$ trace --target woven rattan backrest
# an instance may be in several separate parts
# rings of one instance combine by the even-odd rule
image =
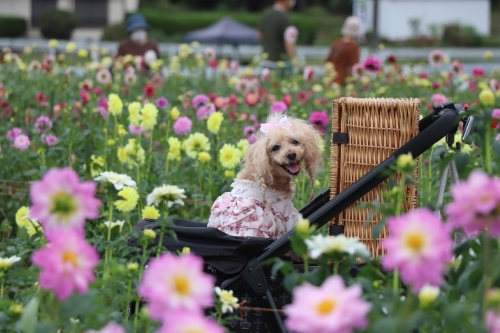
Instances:
[[[333,105],[332,133],[348,133],[348,143],[342,144],[332,143],[331,150],[331,199],[344,190],[386,159],[405,143],[418,134],[420,103],[418,99],[355,98],[345,97],[334,100]],[[372,202],[376,200],[383,202],[382,194],[386,189],[385,182],[372,190],[330,222],[330,225],[335,224],[344,225],[344,234],[348,237],[357,237],[365,243],[374,256],[384,253],[379,241],[388,235],[385,226],[377,239],[372,239],[372,230],[374,225],[381,220],[381,216],[377,214],[371,216],[372,211],[366,208],[361,209],[357,206],[361,203]],[[407,189],[405,209],[417,208],[417,186],[413,186]],[[418,175],[418,169],[415,169],[415,185]],[[365,225],[369,218],[368,228]]]

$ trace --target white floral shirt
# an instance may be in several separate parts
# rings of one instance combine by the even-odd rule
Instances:
[[[236,179],[231,185],[233,188],[231,192],[227,192],[218,197],[211,208],[211,215],[208,222],[208,227],[214,227],[230,235],[246,237],[246,236],[266,238],[279,238],[292,229],[299,219],[299,213],[294,207],[290,196],[284,194],[273,190],[267,190],[265,196],[266,201],[271,205],[267,207],[262,200],[262,196],[258,184],[247,180],[240,180]]]

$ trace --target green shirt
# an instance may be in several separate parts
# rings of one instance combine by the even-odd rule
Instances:
[[[280,60],[287,61],[288,57],[284,44],[284,35],[285,31],[291,24],[289,17],[285,12],[273,8],[266,10],[260,23],[259,29],[262,34],[261,44],[263,48],[263,52],[268,54],[267,60],[276,62]]]

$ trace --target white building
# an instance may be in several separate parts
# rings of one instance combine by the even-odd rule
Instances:
[[[490,35],[490,0],[378,0],[378,35],[392,41],[407,39],[413,37],[417,31],[421,35],[431,35],[432,26],[438,28],[450,23],[457,23],[474,27],[477,32],[482,35]],[[353,0],[354,4],[354,13],[362,18],[366,31],[371,31],[373,26],[373,16],[374,0]]]
[[[91,39],[95,40],[99,39],[102,33],[102,27],[123,21],[126,13],[136,11],[138,6],[139,0],[0,0],[0,15],[24,17],[27,20],[29,37],[40,37],[41,35],[38,28],[41,15],[46,11],[55,8],[75,12],[80,19],[80,26],[73,33],[72,39]]]

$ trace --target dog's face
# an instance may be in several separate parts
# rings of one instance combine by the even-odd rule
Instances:
[[[278,131],[270,137],[267,143],[268,160],[274,175],[283,178],[297,176],[300,172],[301,164],[304,159],[305,149],[304,144],[300,142],[298,137],[294,135],[292,131],[286,129]]]

